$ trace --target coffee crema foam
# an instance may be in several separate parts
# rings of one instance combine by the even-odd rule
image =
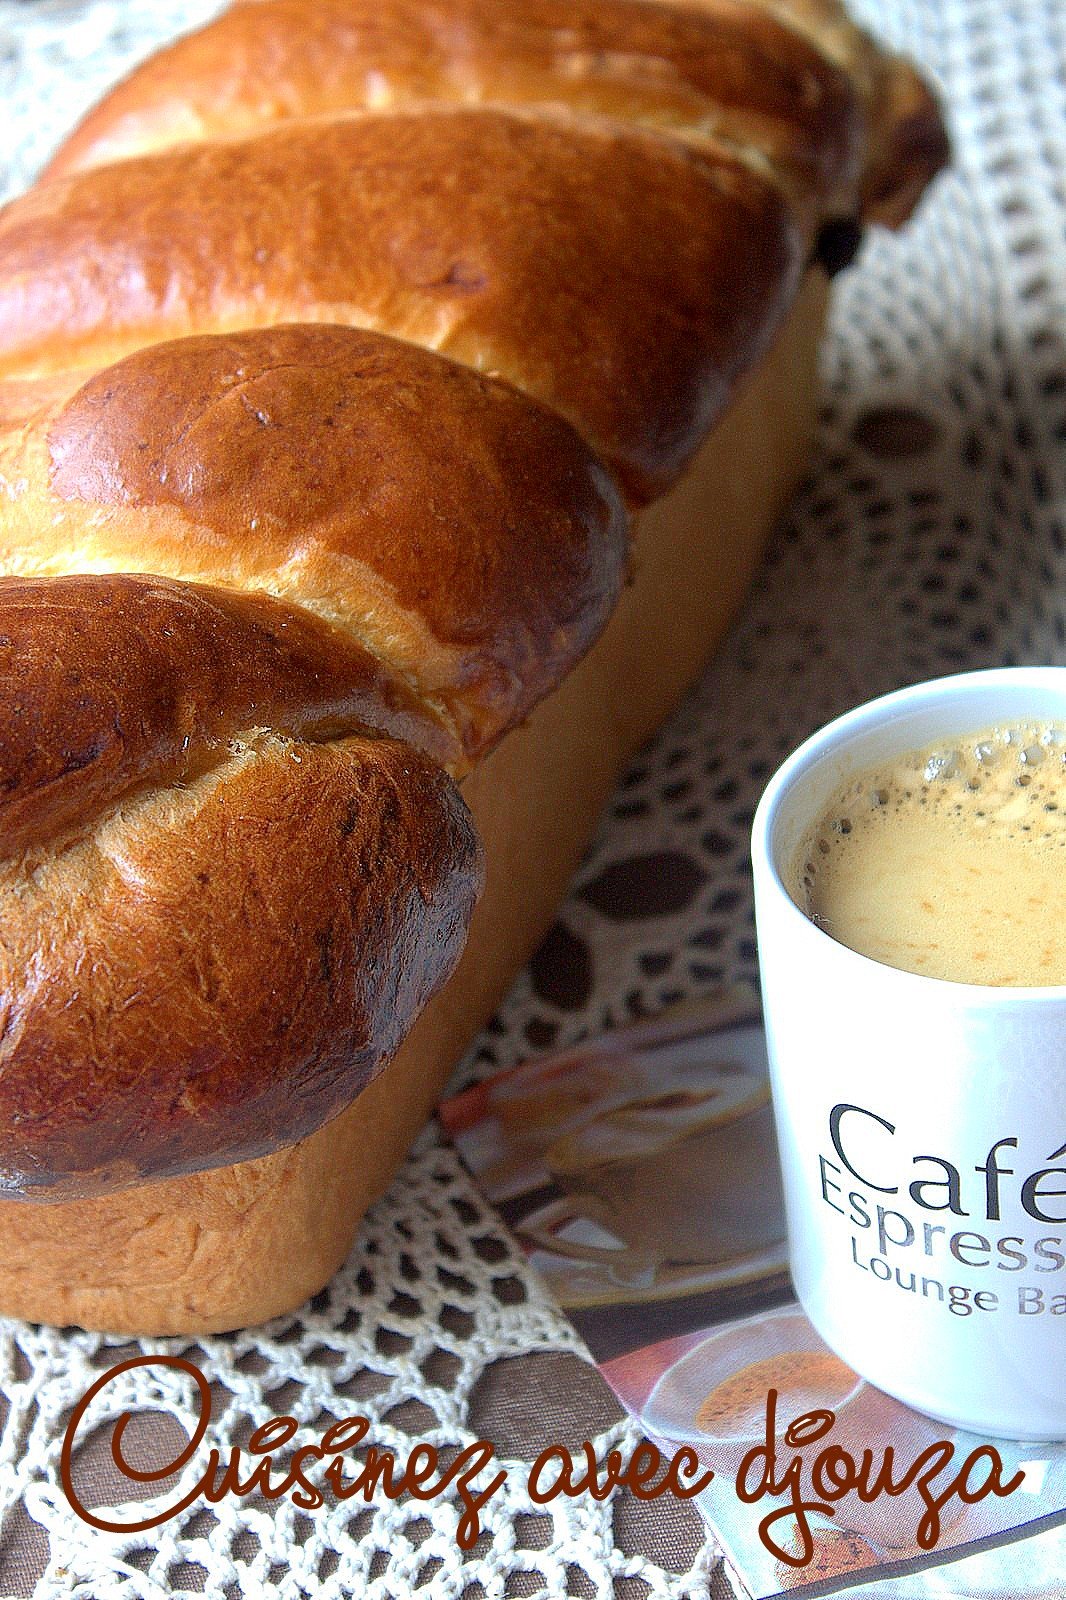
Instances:
[[[1066,984],[1066,724],[1034,723],[995,728],[912,752],[870,768],[842,784],[802,844],[792,865],[790,892],[807,915],[837,941],[877,961],[915,974],[990,986],[1044,986]]]

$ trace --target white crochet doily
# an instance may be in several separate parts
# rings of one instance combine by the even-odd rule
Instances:
[[[871,236],[856,267],[840,280],[825,361],[826,397],[811,476],[775,542],[753,598],[699,690],[628,774],[553,932],[462,1070],[466,1078],[676,999],[754,975],[746,833],[759,790],[778,759],[820,721],[875,692],[963,666],[1066,658],[1064,515],[1066,508],[1066,11],[1058,0],[870,0],[859,9],[886,39],[911,51],[941,82],[950,108],[957,163],[900,237]],[[502,1600],[507,1596],[701,1597],[713,1580],[714,1546],[649,1530],[625,1500],[529,1502],[523,1463],[547,1438],[520,1418],[523,1387],[569,1395],[572,1445],[597,1414],[574,1365],[582,1347],[446,1148],[428,1131],[385,1200],[372,1211],[346,1270],[309,1307],[264,1329],[196,1342],[172,1340],[132,1347],[81,1333],[1,1323],[0,1589],[45,1597],[296,1596]],[[188,1354],[214,1384],[214,1421],[202,1451],[246,1440],[254,1423],[285,1410],[317,1439],[330,1419],[360,1411],[374,1419],[374,1441],[405,1455],[417,1438],[456,1448],[487,1432],[515,1466],[484,1514],[480,1544],[465,1558],[455,1544],[458,1502],[349,1504],[314,1513],[230,1497],[210,1511],[200,1503],[152,1534],[95,1534],[75,1517],[59,1485],[59,1448],[68,1410],[101,1372],[137,1348]],[[0,195],[22,188],[77,114],[138,55],[217,8],[209,0],[0,0],[0,90],[6,112]],[[169,1441],[194,1419],[193,1393],[181,1375],[156,1369],[109,1397],[115,1411],[135,1405],[158,1414]],[[634,1446],[636,1431],[618,1423],[597,1444]]]

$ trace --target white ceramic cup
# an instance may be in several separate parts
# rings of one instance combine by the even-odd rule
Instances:
[[[901,972],[844,947],[814,924],[791,899],[782,875],[841,782],[881,760],[1000,724],[1066,720],[1066,668],[1015,668],[946,677],[874,701],[824,727],[783,763],[762,798],[752,829],[756,917],[774,1106],[784,1178],[791,1267],[799,1301],[827,1345],[870,1382],[923,1412],[985,1436],[1041,1440],[1066,1439],[1066,986],[1033,988],[971,985]]]

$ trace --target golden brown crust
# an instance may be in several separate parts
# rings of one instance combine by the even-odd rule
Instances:
[[[0,861],[55,842],[71,829],[87,830],[104,810],[142,786],[187,782],[226,757],[229,740],[250,730],[270,729],[298,738],[321,738],[376,729],[429,752],[440,762],[459,760],[458,746],[413,694],[378,659],[308,612],[267,597],[146,576],[94,575],[0,581]]]
[[[932,179],[950,163],[951,145],[938,100],[928,83],[907,61],[893,57],[876,78],[873,125],[877,132],[863,178],[861,194],[863,212],[871,221],[897,228],[909,219]]]
[[[385,661],[440,712],[454,739],[433,749],[453,767],[482,753],[560,680],[600,631],[621,587],[627,554],[627,525],[617,491],[568,424],[504,384],[401,342],[346,328],[304,325],[155,344],[92,378],[67,399],[38,412],[0,441],[0,474],[11,486],[0,532],[0,561],[7,572],[40,573],[79,563],[95,571],[152,571],[183,579],[268,591],[321,614]]]
[[[868,32],[856,25],[841,0],[748,0],[804,31],[846,74],[865,110],[865,147],[854,208],[863,221],[896,228],[908,219],[930,182],[948,163],[952,152],[937,93],[909,60],[881,47]],[[715,7],[717,0],[670,0],[676,3]]]
[[[746,0],[721,0],[699,12],[640,0],[317,0],[263,0],[233,7],[211,23],[151,57],[93,109],[52,161],[47,177],[154,151],[176,143],[240,137],[280,120],[367,110],[402,110],[418,103],[552,105],[668,128],[682,137],[722,136],[758,147],[771,162],[816,194],[823,209],[855,193],[864,136],[862,107],[848,75],[796,29]]]
[[[0,579],[0,935],[0,1185],[52,1200],[246,1159],[303,1138],[350,1101],[388,1058],[458,958],[479,878],[478,850],[465,808],[446,776],[411,743],[461,768],[557,680],[600,628],[620,584],[627,548],[625,512],[603,469],[566,423],[504,384],[397,341],[342,327],[306,326],[182,340],[148,348],[86,381],[9,386],[0,445],[6,567],[42,572],[82,561],[92,575]],[[183,580],[205,574],[253,592],[98,570],[169,563]],[[433,682],[448,715],[443,724],[403,681],[404,668]],[[355,724],[409,740],[338,738]],[[258,591],[291,581],[300,606]],[[335,608],[343,628],[314,614]]]
[[[624,512],[597,453],[635,504],[662,492],[680,473],[785,316],[821,223],[864,202],[888,219],[903,212],[937,159],[935,102],[918,79],[848,24],[835,0],[351,0],[251,0],[135,77],[55,163],[98,162],[110,136],[202,142],[51,180],[0,213],[0,570],[41,580],[0,582],[14,689],[0,709],[0,802],[0,1185],[51,1200],[239,1162],[303,1139],[360,1093],[455,964],[479,878],[478,848],[456,788],[419,746],[457,770],[481,755],[572,668],[611,612],[625,559]]]
[[[103,168],[39,187],[0,212],[0,371],[23,374],[105,362],[130,349],[176,335],[286,321],[334,321],[383,328],[482,370],[495,371],[566,416],[638,499],[649,498],[674,480],[723,408],[737,379],[761,355],[794,295],[807,245],[782,190],[725,146],[688,150],[674,140],[595,119],[432,108],[415,113],[287,125],[251,140],[205,145]]]
[[[95,107],[56,153],[46,178],[184,143],[235,137],[284,119],[369,109],[404,109],[416,103],[558,105],[669,129],[680,138],[724,137],[758,148],[793,186],[796,198],[825,218],[860,213],[864,219],[896,227],[909,215],[925,187],[950,158],[949,144],[935,93],[906,60],[882,49],[853,21],[838,0],[506,0],[239,0],[225,14],[145,61]]]
[[[347,1105],[393,1053],[428,996],[446,979],[458,958],[480,877],[479,849],[467,812],[452,782],[427,758],[387,738],[311,744],[269,737],[248,746],[187,789],[154,792],[111,814],[89,838],[65,850],[0,867],[0,1188],[53,1200],[248,1159],[303,1138]]]
[[[472,774],[463,792],[486,846],[487,879],[460,967],[419,1019],[394,1059],[346,1111],[310,1138],[265,1158],[58,1205],[0,1201],[0,1309],[7,1315],[127,1333],[198,1334],[255,1323],[298,1306],[323,1286],[346,1257],[366,1207],[385,1189],[457,1060],[486,1019],[550,918],[624,757],[653,729],[717,639],[745,589],[761,541],[803,468],[815,419],[816,366],[824,288],[812,272],[785,334],[701,452],[700,463],[676,490],[639,519],[635,572],[599,644],[561,687]]]

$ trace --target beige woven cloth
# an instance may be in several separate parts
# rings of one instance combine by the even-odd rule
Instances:
[[[902,236],[873,238],[839,288],[825,363],[825,405],[810,478],[774,542],[753,598],[699,690],[630,771],[552,933],[462,1070],[465,1078],[725,982],[755,978],[746,841],[754,801],[777,760],[820,721],[873,693],[954,668],[1066,656],[1064,517],[1066,510],[1066,13],[1058,0],[868,0],[867,20],[939,76],[951,109],[959,161]],[[689,1510],[581,1500],[531,1506],[522,1465],[548,1440],[636,1444],[565,1321],[548,1302],[500,1225],[431,1131],[366,1225],[351,1260],[329,1290],[297,1314],[250,1333],[142,1347],[188,1354],[215,1385],[214,1421],[203,1446],[225,1449],[267,1416],[288,1410],[317,1438],[330,1417],[362,1412],[373,1418],[375,1440],[404,1454],[418,1438],[456,1447],[485,1434],[514,1469],[487,1511],[480,1545],[464,1558],[455,1542],[459,1502],[340,1504],[310,1515],[253,1499],[191,1509],[152,1534],[97,1535],[76,1519],[61,1490],[57,1463],[66,1410],[126,1349],[97,1336],[0,1323],[0,1391],[5,1399],[0,1475],[0,1593],[126,1600],[182,1595],[454,1600],[519,1596],[701,1597],[717,1584],[715,1550]],[[215,9],[208,0],[0,0],[0,88],[6,113],[0,192],[17,191],[83,107],[141,53]],[[143,1371],[110,1396],[114,1409],[143,1408],[135,1443],[145,1465],[165,1460],[195,1413],[189,1384],[175,1373]],[[100,1503],[127,1497],[97,1433],[76,1468],[83,1495]],[[952,1569],[967,1595],[990,1593],[978,1559]]]

